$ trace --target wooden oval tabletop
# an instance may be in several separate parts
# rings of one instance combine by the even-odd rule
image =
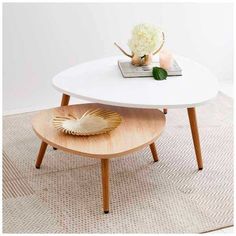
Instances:
[[[72,105],[45,110],[40,112],[33,118],[32,123],[34,130],[40,139],[52,146],[70,153],[96,158],[104,159],[122,156],[141,149],[155,141],[159,137],[165,126],[165,115],[160,111],[156,109],[147,109],[125,108],[117,107],[106,105],[90,103],[91,104]],[[61,116],[71,114],[77,117],[81,117],[86,111],[95,108],[101,108],[117,112],[122,116],[122,123],[114,130],[108,133],[94,136],[76,136],[65,134],[54,128],[52,121],[55,116]]]

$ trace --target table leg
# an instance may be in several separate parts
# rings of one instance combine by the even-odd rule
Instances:
[[[44,157],[44,155],[46,151],[48,145],[46,145],[48,144],[42,141],[41,144],[38,156],[36,161],[36,165],[35,165],[37,169],[39,169],[41,164]],[[61,106],[65,106],[69,104],[70,96],[65,94],[62,95]],[[53,147],[54,150],[56,150],[58,149]]]
[[[155,143],[152,143],[151,145],[150,143],[150,147],[154,161],[155,162],[156,162],[158,161],[158,157],[155,145]]]
[[[163,111],[164,114],[167,114],[167,109],[164,108]]]
[[[67,106],[69,104],[70,96],[65,94],[62,95],[61,106]],[[57,148],[53,147],[54,150],[57,150]]]
[[[196,112],[194,107],[190,108],[187,108],[189,120],[192,134],[193,141],[195,150],[196,158],[198,166],[198,169],[201,170],[203,169],[203,163],[201,153],[200,141],[199,136],[197,123]]]
[[[35,167],[38,169],[39,169],[45,154],[47,146],[48,146],[48,144],[42,141],[38,155]]]
[[[109,213],[109,159],[101,159],[101,164],[102,180],[103,197],[103,209],[105,214]]]
[[[61,106],[67,106],[69,104],[70,96],[66,94],[64,94],[62,95]]]

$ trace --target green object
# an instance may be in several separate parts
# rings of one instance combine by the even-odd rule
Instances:
[[[152,73],[155,80],[165,80],[167,76],[167,71],[165,69],[158,67],[153,67]]]

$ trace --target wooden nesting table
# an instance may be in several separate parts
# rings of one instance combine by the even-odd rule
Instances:
[[[182,69],[184,75],[180,76],[170,76],[165,80],[159,81],[155,80],[151,77],[135,78],[123,78],[117,64],[117,60],[127,60],[127,58],[122,56],[103,58],[80,64],[63,71],[56,75],[52,81],[53,87],[63,94],[62,104],[68,104],[70,97],[73,97],[96,103],[124,107],[152,109],[164,109],[164,113],[167,113],[167,109],[186,109],[188,115],[197,162],[199,171],[203,169],[203,160],[201,150],[200,139],[198,129],[196,107],[205,104],[216,96],[218,91],[218,85],[217,78],[208,69],[196,62],[187,58],[175,55],[174,57]],[[154,61],[158,59],[154,57]]]
[[[63,106],[56,108],[42,111],[35,116],[32,122],[34,131],[42,141],[36,163],[36,168],[40,168],[48,144],[54,147],[69,153],[81,155],[81,156],[95,158],[101,160],[102,181],[103,197],[103,207],[104,213],[109,213],[109,162],[111,158],[116,158],[139,150],[150,144],[150,147],[152,155],[155,162],[158,161],[158,157],[154,142],[159,136],[163,130],[165,125],[165,115],[160,111],[156,109],[144,109],[115,107],[107,105],[93,104],[83,104],[79,105]],[[94,108],[102,108],[118,112],[122,117],[122,124],[109,133],[92,136],[77,136],[67,135],[58,131],[53,127],[52,120],[54,116],[61,115],[61,116],[70,114],[79,117],[88,110]],[[63,95],[62,105],[68,104],[69,100],[68,95]]]
[[[105,58],[83,63],[63,71],[54,77],[52,81],[53,86],[62,94],[61,106],[65,106],[69,104],[70,97],[74,97],[101,104],[112,105],[112,110],[119,112],[124,116],[124,121],[120,127],[109,135],[105,135],[88,139],[78,138],[79,142],[72,141],[69,137],[65,137],[57,133],[51,126],[48,119],[55,112],[66,112],[66,108],[58,108],[41,113],[34,121],[34,128],[39,137],[43,140],[40,149],[36,167],[39,168],[48,144],[68,152],[101,159],[102,168],[104,211],[106,214],[109,210],[108,204],[109,200],[108,173],[109,159],[113,157],[117,157],[134,151],[142,148],[146,145],[150,145],[154,161],[158,160],[154,143],[153,142],[160,134],[164,127],[165,121],[163,114],[158,109],[164,109],[165,115],[168,109],[186,109],[188,114],[197,163],[199,171],[203,169],[203,162],[199,135],[197,121],[196,107],[205,104],[216,96],[218,91],[218,85],[217,78],[205,67],[187,58],[181,57],[176,55],[175,58],[183,71],[183,76],[177,77],[168,77],[167,80],[157,81],[150,77],[123,79],[117,64],[117,60],[128,60],[124,57],[113,57]],[[82,112],[84,108],[88,108],[91,105],[81,105],[77,112]],[[86,145],[80,145],[81,142]],[[102,143],[102,147],[98,145]]]

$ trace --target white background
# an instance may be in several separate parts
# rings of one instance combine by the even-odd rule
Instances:
[[[60,71],[74,65],[85,61],[108,56],[120,54],[113,44],[115,40],[128,50],[127,44],[132,28],[136,24],[145,22],[154,24],[163,28],[167,36],[166,46],[174,52],[198,61],[210,69],[217,76],[220,81],[233,81],[233,3],[227,3],[108,3],[9,3],[4,3],[3,8],[3,113],[8,113],[34,110],[59,105],[61,95],[51,87],[51,78]]]

